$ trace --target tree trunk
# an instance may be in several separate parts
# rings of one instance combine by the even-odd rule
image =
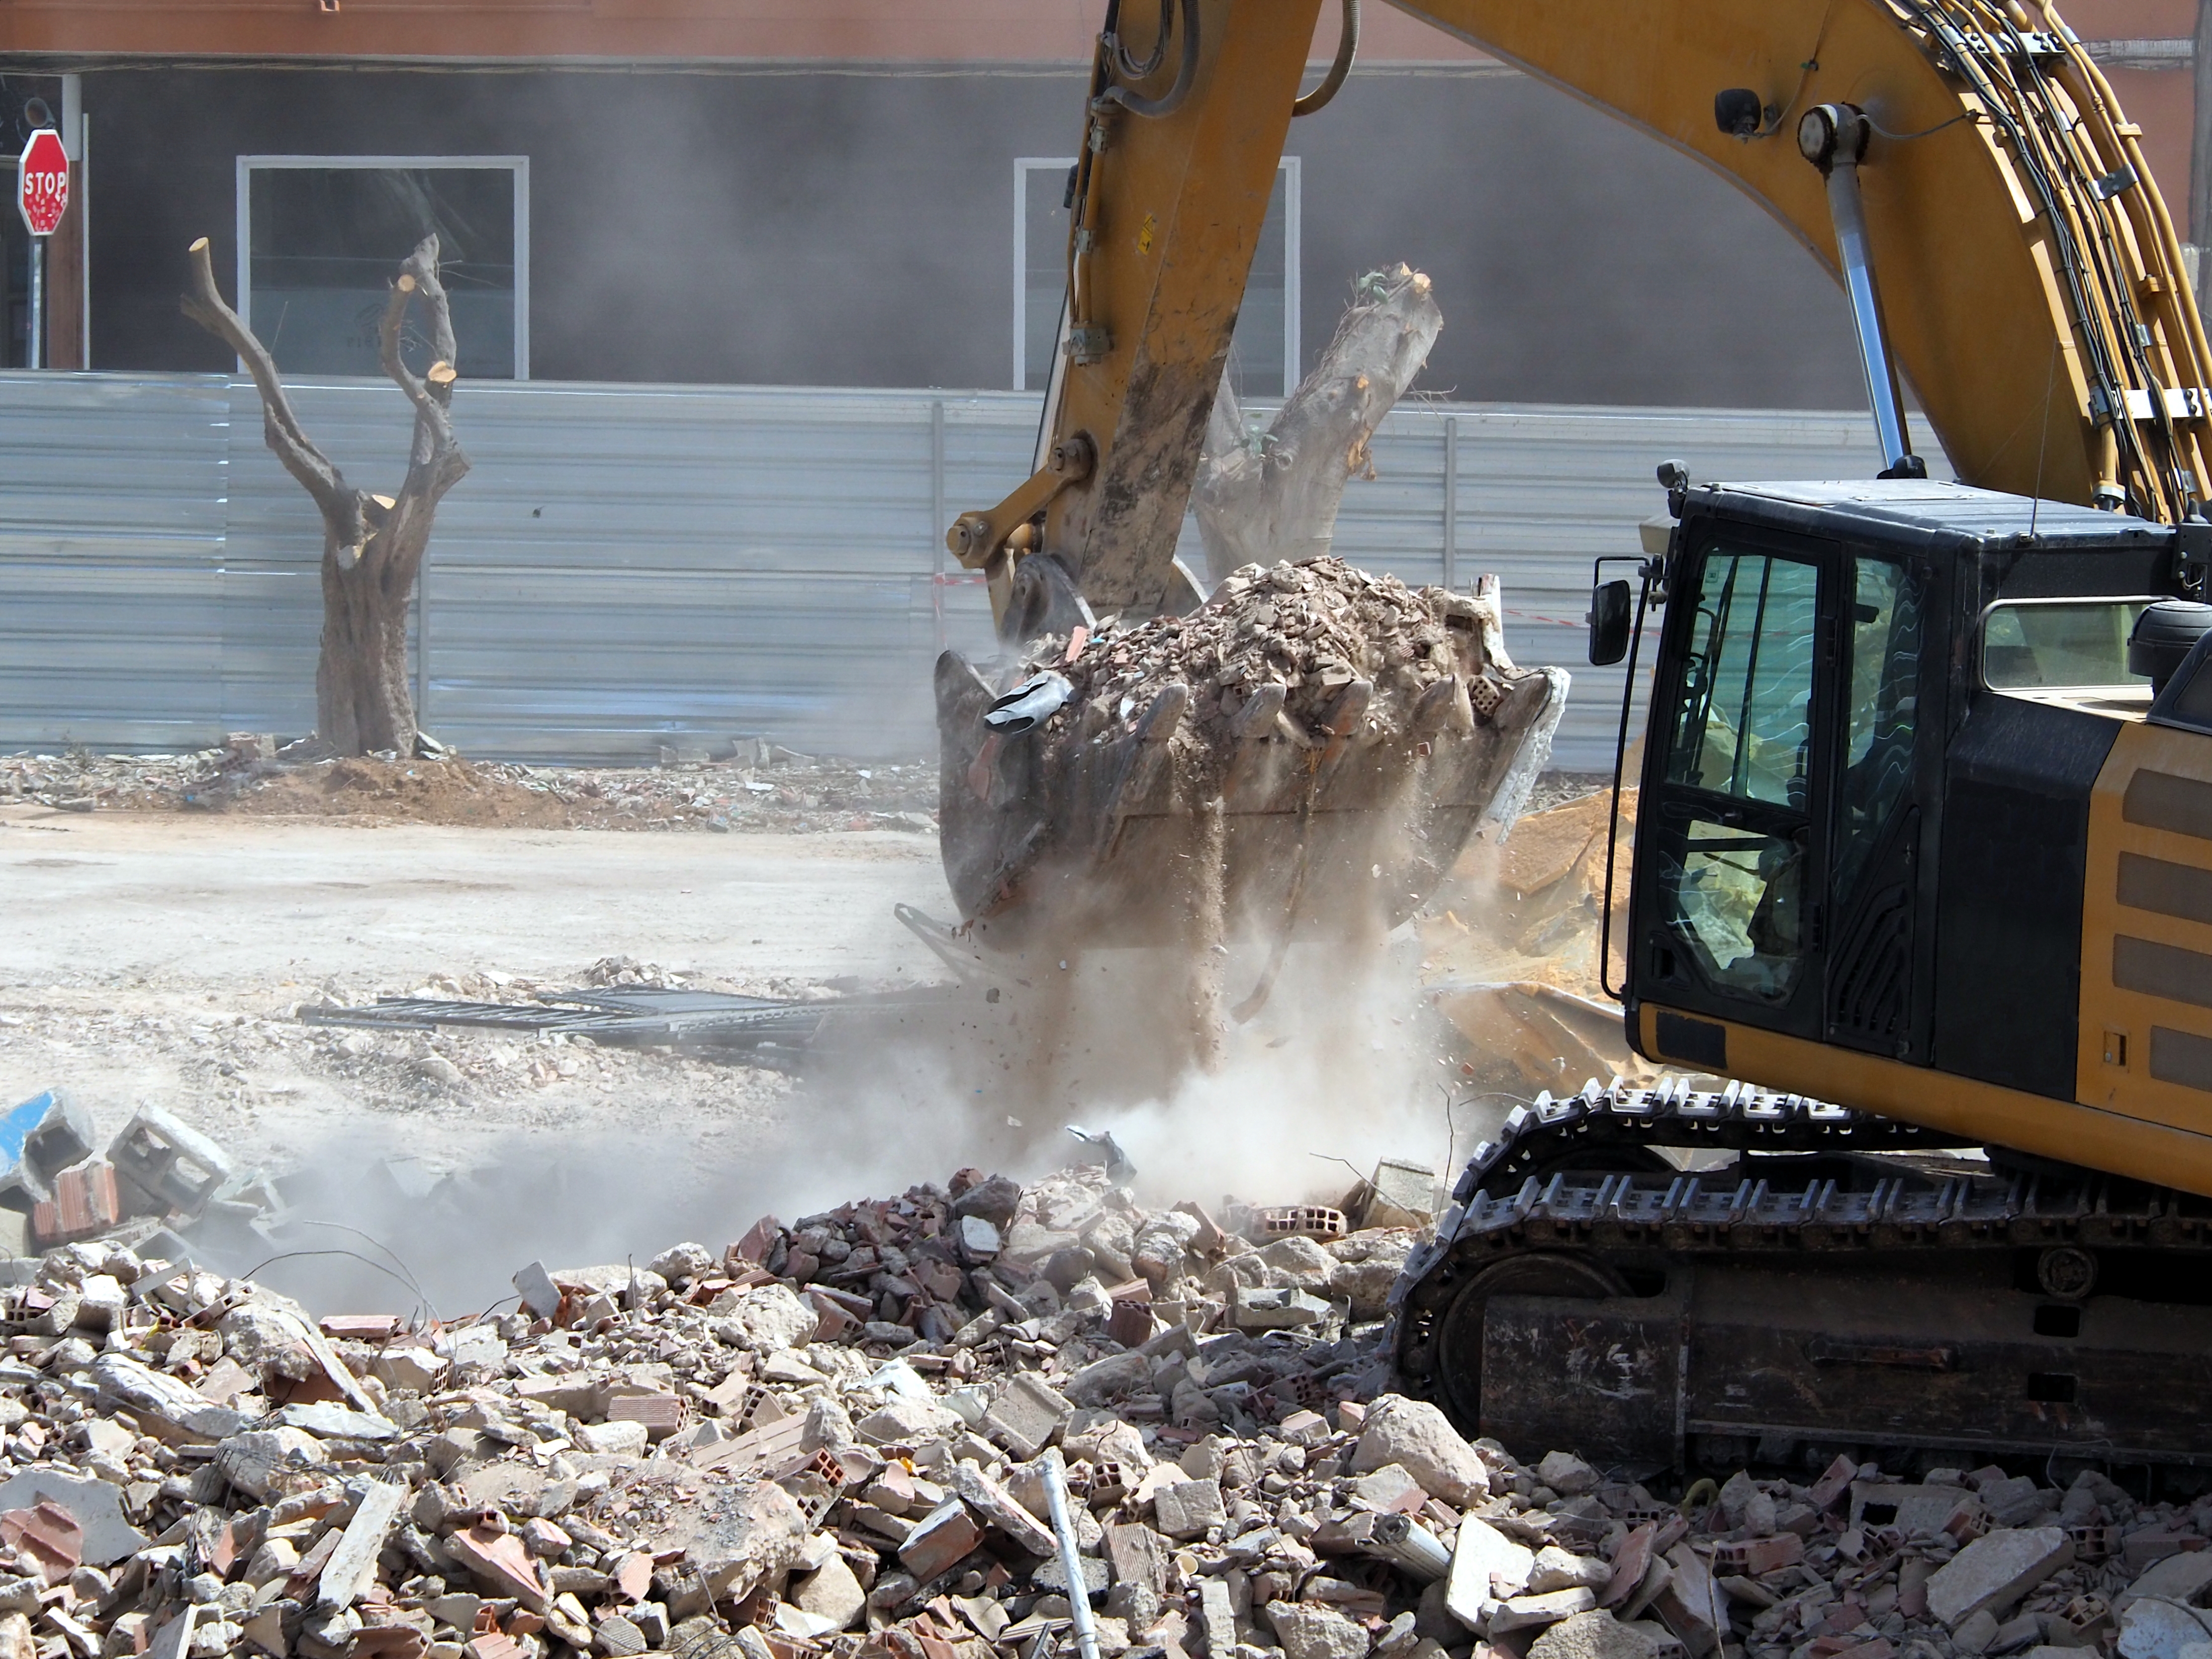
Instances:
[[[415,406],[416,418],[406,476],[396,497],[356,490],[302,430],[278,379],[272,356],[219,295],[204,237],[190,249],[196,285],[180,301],[185,313],[229,343],[248,367],[263,399],[265,442],[316,502],[325,532],[321,568],[325,613],[316,680],[318,738],[330,752],[356,756],[385,750],[412,754],[418,733],[407,667],[406,638],[408,611],[440,501],[471,465],[453,435],[448,410],[457,374],[449,304],[438,276],[438,240],[427,236],[401,267],[380,325],[381,366]],[[418,378],[400,356],[401,331],[410,301],[418,293],[425,302],[429,343],[436,361]]]
[[[374,578],[379,572],[364,561],[345,569],[333,558],[324,559],[321,572],[325,611],[317,672],[318,735],[336,753],[356,755],[390,750],[411,754],[417,733],[406,657],[410,590],[392,592]]]
[[[1369,469],[1368,445],[1374,431],[1418,374],[1443,325],[1428,277],[1403,265],[1365,277],[1316,370],[1301,383],[1263,434],[1251,434],[1225,375],[1211,416],[1193,498],[1212,584],[1247,563],[1268,564],[1328,553],[1343,492],[1352,476]]]

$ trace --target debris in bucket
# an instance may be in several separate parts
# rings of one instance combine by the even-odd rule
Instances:
[[[1042,722],[1050,738],[1083,740],[1143,714],[1164,686],[1176,682],[1190,687],[1189,722],[1208,738],[1207,752],[1233,756],[1246,718],[1262,718],[1296,745],[1316,749],[1328,743],[1346,687],[1358,680],[1374,687],[1363,719],[1369,736],[1391,738],[1420,726],[1472,725],[1474,708],[1487,714],[1503,694],[1510,664],[1484,665],[1470,680],[1450,634],[1480,638],[1485,619],[1498,632],[1495,594],[1471,598],[1441,588],[1413,589],[1396,579],[1323,556],[1267,568],[1250,565],[1231,573],[1207,605],[1187,617],[1164,617],[1085,645],[1065,635],[1047,636],[1032,646],[1030,660],[1041,665],[1064,661],[1068,690]]]
[[[2094,1471],[2060,1488],[1994,1467],[1891,1474],[1842,1456],[1813,1478],[1698,1481],[1678,1504],[1566,1451],[1465,1441],[1435,1406],[1388,1393],[1379,1319],[1415,1229],[1261,1237],[1266,1211],[1145,1210],[1094,1164],[1024,1187],[979,1171],[783,1224],[764,1218],[720,1253],[687,1243],[634,1266],[520,1270],[520,1313],[409,1330],[392,1316],[309,1316],[267,1289],[102,1242],[55,1250],[10,1294],[0,1413],[15,1474],[0,1486],[0,1650],[15,1658],[524,1659],[669,1653],[690,1659],[1043,1659],[1066,1651],[1079,1599],[1099,1653],[1285,1658],[1917,1659],[2098,1647],[2130,1659],[2166,1659],[2212,1638],[2210,1508],[2140,1504]],[[1411,1176],[1382,1170],[1369,1185],[1384,1204],[1419,1197]]]

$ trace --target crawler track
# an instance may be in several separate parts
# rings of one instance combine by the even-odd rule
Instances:
[[[1433,1243],[1414,1254],[1394,1294],[1401,1387],[1441,1403],[1462,1426],[1519,1443],[1586,1447],[1633,1462],[1680,1465],[1762,1449],[1770,1459],[1842,1445],[1948,1448],[1986,1454],[2063,1451],[2117,1462],[2212,1463],[2192,1425],[2212,1368],[2212,1200],[2081,1170],[1967,1149],[1954,1139],[1851,1109],[1740,1085],[1706,1094],[1671,1081],[1653,1089],[1600,1088],[1519,1109],[1464,1170]],[[1726,1166],[1683,1172],[1662,1151],[1732,1153]]]

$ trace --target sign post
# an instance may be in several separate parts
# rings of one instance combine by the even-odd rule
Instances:
[[[29,312],[25,367],[34,368],[44,368],[46,241],[56,230],[67,209],[70,190],[69,159],[58,131],[43,126],[33,132],[19,156],[17,203],[21,217],[33,238],[29,267]]]

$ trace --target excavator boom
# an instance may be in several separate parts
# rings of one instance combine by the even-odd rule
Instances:
[[[2172,224],[2129,123],[2099,69],[2052,8],[1922,0],[1399,0],[1400,8],[1625,120],[1733,179],[1831,270],[1850,279],[1825,165],[1808,158],[1800,129],[1826,107],[1863,115],[1863,240],[1887,301],[1873,316],[1960,479],[1989,489],[2119,507],[2169,523],[2212,491],[2212,362]],[[1071,198],[1068,325],[1048,401],[1036,477],[994,509],[964,514],[948,538],[963,563],[988,574],[1003,617],[1028,557],[1044,554],[1095,611],[1149,613],[1176,599],[1173,551],[1321,0],[1112,0],[1097,51]],[[1055,617],[1041,572],[1024,590],[1025,618]],[[1893,371],[1885,362],[1869,388],[1879,405]],[[1014,549],[1007,539],[1042,515],[1037,534]]]

